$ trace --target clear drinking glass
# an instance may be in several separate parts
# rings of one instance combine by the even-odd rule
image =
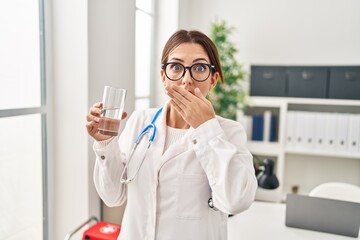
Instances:
[[[108,86],[105,86],[104,89],[102,104],[103,102],[103,109],[100,120],[99,125],[98,131],[103,134],[113,136],[117,136],[119,132],[120,127],[120,123],[124,108],[125,104],[125,101],[127,90],[125,89],[116,88]]]

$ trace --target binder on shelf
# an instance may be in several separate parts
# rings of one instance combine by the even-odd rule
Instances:
[[[297,111],[295,118],[295,148],[304,150],[313,149],[315,145],[314,143],[315,137],[315,113],[311,112],[303,111]]]
[[[315,140],[314,138],[315,145],[315,149],[320,151],[324,151],[325,149],[325,138],[326,126],[325,122],[326,114],[321,112],[317,112],[315,115]]]
[[[250,140],[252,136],[252,116],[246,115],[242,112],[244,111],[238,111],[237,113],[236,120],[241,123],[245,130],[246,131],[247,139]]]
[[[327,151],[334,152],[335,150],[336,129],[337,124],[336,122],[337,118],[336,113],[324,113],[325,135],[324,140],[324,150]]]
[[[269,142],[270,138],[270,126],[271,116],[272,114],[270,110],[266,110],[265,112],[264,110],[263,117],[264,117],[263,138],[264,142]]]
[[[360,114],[350,114],[349,117],[348,139],[348,152],[353,153],[360,153]]]
[[[248,140],[249,139],[251,138],[252,134],[252,130],[253,120],[252,116],[248,115],[245,115],[245,127]]]
[[[264,123],[264,118],[262,114],[254,114],[252,117],[252,138],[250,138],[254,141],[263,141]]]
[[[296,121],[295,123],[296,117],[296,112],[294,111],[289,111],[287,115],[286,132],[286,147],[289,148],[293,148],[295,145],[295,127]]]
[[[277,119],[276,115],[272,114],[270,124],[270,137],[269,141],[272,142],[278,141],[277,140]]]
[[[296,114],[295,119],[295,123],[294,128],[295,126],[294,135],[295,137],[294,148],[298,149],[302,149],[306,148],[305,141],[306,137],[305,126],[305,116],[306,112],[302,111],[297,111]]]
[[[266,110],[265,112],[264,110],[264,129],[263,138],[264,142],[272,142],[276,141],[276,117],[270,110]]]
[[[339,152],[346,152],[348,149],[348,138],[349,118],[349,114],[341,113],[337,113],[336,116],[336,136],[335,143],[336,151]]]
[[[303,145],[302,145],[304,149],[313,149],[315,146],[315,116],[316,116],[314,112],[303,112],[303,116],[302,117],[304,121],[303,126]]]

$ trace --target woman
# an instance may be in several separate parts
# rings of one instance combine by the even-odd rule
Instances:
[[[215,115],[211,102],[205,97],[223,76],[217,50],[212,41],[202,32],[179,30],[170,37],[163,50],[160,74],[165,91],[170,99],[160,112],[156,109],[136,111],[129,118],[124,129],[119,138],[102,135],[97,130],[102,104],[98,103],[91,108],[87,120],[87,131],[95,139],[94,148],[96,155],[96,163],[94,171],[94,182],[99,195],[108,206],[120,206],[127,198],[127,203],[119,239],[194,240],[227,240],[227,220],[229,214],[237,214],[247,209],[254,200],[257,183],[254,172],[252,157],[246,146],[246,137],[244,129],[238,122],[226,119]],[[131,151],[134,141],[145,126],[154,120],[157,131],[152,145],[148,148],[148,135],[144,136],[131,157]]]

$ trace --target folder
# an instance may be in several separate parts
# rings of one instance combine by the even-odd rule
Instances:
[[[252,117],[252,140],[255,141],[263,141],[264,118],[262,114],[254,114]]]
[[[303,141],[302,145],[304,149],[314,149],[315,147],[315,122],[316,118],[314,117],[316,116],[314,112],[303,112],[303,116],[302,117],[304,122],[303,125]]]
[[[318,112],[315,115],[315,140],[314,138],[315,145],[315,149],[320,151],[325,150],[325,138],[326,126],[325,122],[326,117],[326,113]]]
[[[244,127],[247,137],[248,140],[251,139],[252,133],[252,116],[246,115],[245,115],[243,111],[238,111],[236,116],[236,120]]]
[[[288,111],[287,115],[286,124],[286,140],[285,138],[286,143],[286,147],[289,149],[294,148],[295,144],[295,129],[296,121],[295,123],[296,117],[296,111]]]
[[[305,138],[306,140],[306,112],[304,111],[298,111],[296,112],[295,121],[295,128],[294,132],[295,138],[294,148],[297,149],[302,149],[302,150],[306,149]]]
[[[277,116],[274,114],[272,114],[270,124],[270,142],[274,142],[277,141]]]
[[[324,113],[325,134],[324,140],[324,150],[327,151],[331,152],[335,152],[336,148],[335,147],[336,132],[337,122],[336,124],[337,117],[336,113]]]
[[[360,153],[360,114],[350,114],[349,117],[348,139],[348,152],[353,153]]]
[[[347,152],[348,148],[348,138],[349,118],[349,114],[343,113],[337,113],[336,116],[337,117],[336,124],[336,136],[335,143],[336,151],[342,153]]]
[[[245,116],[245,126],[246,132],[248,139],[250,139],[252,135],[252,124],[253,120],[252,116],[246,115]]]
[[[269,142],[270,140],[270,132],[271,118],[272,114],[270,110],[265,110],[267,111],[264,111],[263,117],[264,117],[263,138],[264,142]]]

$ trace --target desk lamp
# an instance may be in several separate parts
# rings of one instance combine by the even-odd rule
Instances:
[[[263,162],[263,167],[262,172],[259,173],[257,177],[258,182],[258,186],[265,189],[275,189],[279,186],[279,182],[275,174],[274,173],[274,161],[270,159],[265,159]]]

